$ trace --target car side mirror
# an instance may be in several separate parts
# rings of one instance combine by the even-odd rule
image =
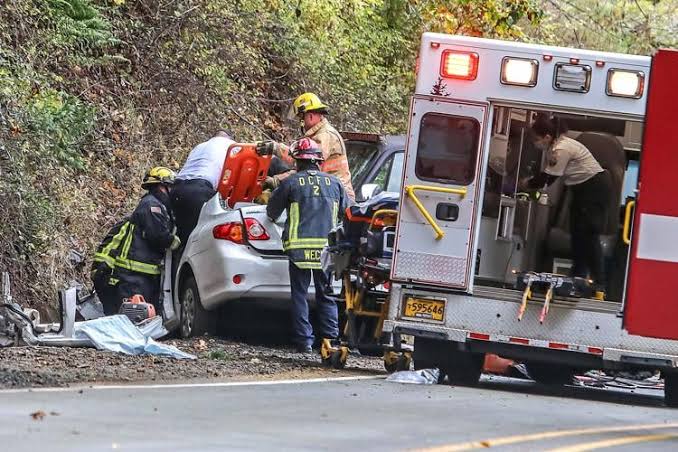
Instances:
[[[361,188],[360,192],[362,200],[364,201],[368,200],[377,194],[380,189],[379,185],[377,184],[364,184]]]

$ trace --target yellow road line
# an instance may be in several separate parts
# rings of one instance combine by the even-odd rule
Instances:
[[[666,434],[662,435],[658,434],[656,435],[645,435],[625,437],[578,444],[572,446],[568,446],[551,450],[550,452],[583,452],[612,447],[644,442],[663,441],[674,439],[678,439],[678,434]]]
[[[417,450],[421,452],[454,452],[465,451],[484,448],[504,446],[519,443],[563,437],[615,432],[622,432],[638,430],[664,429],[669,428],[678,428],[678,423],[667,423],[663,424],[646,424],[623,426],[580,429],[542,432],[540,433],[510,436],[484,440],[445,445]]]

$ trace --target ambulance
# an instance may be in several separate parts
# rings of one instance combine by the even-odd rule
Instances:
[[[413,336],[415,368],[439,367],[452,383],[475,384],[479,379],[486,352],[524,362],[534,380],[549,384],[571,383],[573,373],[594,369],[619,370],[660,369],[665,379],[665,399],[668,406],[678,406],[678,189],[673,185],[678,167],[677,93],[678,51],[658,50],[653,57],[628,55],[431,33],[423,36],[417,66],[416,88],[411,104],[392,270],[389,311],[383,327],[385,344],[398,352],[406,336]],[[546,115],[568,125],[567,135],[585,145],[609,175],[610,203],[604,233],[600,235],[607,279],[602,298],[573,283],[568,274],[574,262],[570,229],[570,190],[559,181],[539,192],[526,191],[520,182],[544,170],[546,156],[533,143],[532,124],[539,115]]]

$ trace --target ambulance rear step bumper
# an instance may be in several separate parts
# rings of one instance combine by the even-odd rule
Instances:
[[[473,295],[448,293],[405,287],[395,284],[392,289],[389,315],[384,324],[384,333],[391,337],[391,346],[397,346],[399,334],[461,343],[463,347],[471,350],[496,353],[523,359],[533,359],[549,361],[565,359],[572,364],[584,367],[617,367],[678,368],[678,341],[652,338],[630,335],[623,329],[619,304],[589,300],[570,301],[561,299],[554,303],[543,325],[537,319],[543,303],[537,298],[531,300],[522,322],[516,319],[520,301],[506,289],[479,290]],[[403,318],[402,300],[412,296],[446,298],[444,321]]]

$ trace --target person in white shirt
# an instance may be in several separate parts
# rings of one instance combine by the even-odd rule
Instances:
[[[207,141],[199,144],[191,151],[184,165],[178,174],[171,193],[171,200],[176,222],[177,234],[183,244],[186,244],[191,233],[196,226],[203,205],[216,194],[228,148],[234,141],[227,131],[219,130],[214,137]]]
[[[572,276],[591,278],[597,291],[596,298],[603,298],[606,281],[604,266],[604,258],[600,241],[600,237],[606,226],[611,197],[611,183],[609,174],[599,163],[585,146],[577,141],[564,135],[567,129],[559,120],[542,116],[537,118],[532,127],[535,136],[534,145],[546,153],[546,167],[540,175],[530,180],[529,185],[534,188],[539,188],[552,183],[561,176],[564,183],[572,192],[570,211],[570,228],[573,257]]]

